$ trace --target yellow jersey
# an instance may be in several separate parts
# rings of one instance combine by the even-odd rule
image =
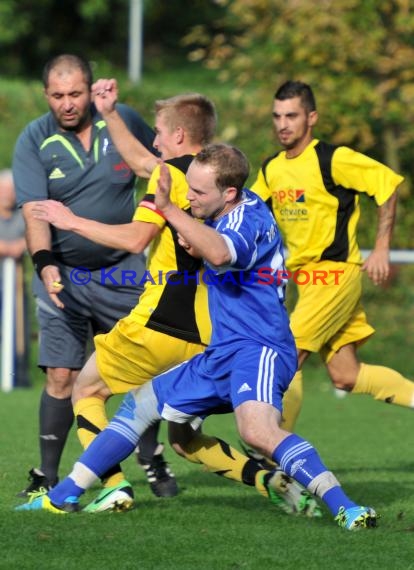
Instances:
[[[154,204],[155,191],[160,174],[159,167],[156,167],[148,183],[147,193],[137,207],[133,219],[156,224],[161,230],[152,242],[149,251],[143,292],[136,307],[130,312],[136,322],[149,328],[193,343],[209,344],[211,329],[208,311],[207,288],[202,279],[202,260],[192,257],[179,244],[176,230],[168,223]],[[183,210],[190,213],[190,207],[187,198],[188,187],[185,174],[193,158],[190,154],[166,161],[172,178],[171,201]]]
[[[295,271],[305,264],[321,260],[344,261],[358,264],[362,262],[356,234],[358,221],[360,216],[359,196],[362,192],[375,199],[379,207],[392,195],[404,178],[381,163],[345,146],[334,147],[315,138],[298,157],[287,158],[285,150],[265,160],[251,189],[267,201],[271,201],[272,209],[283,235],[288,252],[287,266],[291,271]]]

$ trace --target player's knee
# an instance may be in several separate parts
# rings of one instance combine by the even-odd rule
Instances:
[[[69,369],[63,368],[47,368],[47,376],[46,385],[48,394],[54,397],[63,398],[70,397],[72,390],[74,379],[73,371]]]
[[[168,431],[169,441],[171,447],[178,455],[182,457],[186,457],[186,445],[189,445],[189,439],[185,437],[185,432],[183,433],[178,425],[170,423]]]
[[[81,373],[78,377],[74,383],[72,391],[72,402],[75,403],[80,400],[86,398],[92,397],[101,399],[105,401],[109,398],[111,394],[109,390],[103,382],[96,380],[95,382],[87,381]]]
[[[181,444],[177,442],[173,442],[172,444],[171,442],[171,446],[176,453],[180,456],[185,458],[186,457],[186,453]]]
[[[189,424],[177,424],[170,421],[168,428],[168,433],[170,446],[172,447],[177,454],[183,457],[186,457],[188,453],[192,452],[190,448],[195,436],[195,431],[191,428]]]
[[[355,385],[356,379],[356,374],[351,370],[348,371],[340,369],[334,369],[336,368],[330,369],[328,368],[329,375],[333,384],[337,389],[347,391],[351,391]]]
[[[47,379],[49,383],[55,384],[68,385],[72,383],[73,376],[72,375],[72,370],[65,368],[47,368]]]

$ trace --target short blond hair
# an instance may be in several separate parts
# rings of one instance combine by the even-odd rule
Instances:
[[[155,114],[162,113],[168,128],[172,131],[179,127],[183,128],[187,133],[192,144],[197,144],[203,146],[211,142],[215,134],[217,122],[217,117],[214,104],[210,99],[203,95],[198,93],[185,93],[166,99],[155,101]]]

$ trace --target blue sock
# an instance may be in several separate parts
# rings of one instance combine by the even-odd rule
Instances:
[[[308,442],[295,434],[291,434],[276,447],[272,455],[273,460],[280,465],[283,471],[307,488],[311,485],[315,478],[325,473],[329,475],[329,471],[323,463],[316,449]],[[335,484],[328,488],[324,487],[324,492],[321,498],[335,516],[342,505],[346,508],[356,506],[356,503],[350,500],[339,485]]]
[[[134,451],[137,444],[112,429],[107,428],[100,432],[80,457],[78,462],[84,465],[99,477],[105,473],[112,467],[127,457]],[[70,477],[66,477],[63,481],[57,484],[48,494],[51,501],[57,505],[62,505],[69,496],[79,497],[86,489],[80,486]]]
[[[60,482],[47,493],[50,499],[55,505],[59,506],[63,505],[63,504],[68,497],[78,497],[86,491],[77,485],[70,477],[66,477],[63,481]]]
[[[348,498],[340,486],[336,486],[327,491],[321,498],[329,508],[333,515],[337,515],[340,507],[342,506],[346,509],[357,506],[357,504]]]
[[[105,428],[92,442],[79,459],[79,462],[85,465],[99,477],[108,471],[112,467],[126,458],[136,449],[137,442],[133,442],[120,433],[109,428]]]

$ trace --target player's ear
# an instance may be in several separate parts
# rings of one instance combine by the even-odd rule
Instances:
[[[185,133],[184,129],[182,127],[178,126],[176,129],[175,133],[176,135],[176,142],[178,143],[182,143],[184,139]]]
[[[237,189],[234,187],[227,187],[225,191],[225,202],[227,203],[231,203],[235,201],[237,197]]]
[[[317,123],[318,119],[318,113],[315,109],[315,111],[311,111],[308,115],[308,123],[309,127],[312,127]]]

